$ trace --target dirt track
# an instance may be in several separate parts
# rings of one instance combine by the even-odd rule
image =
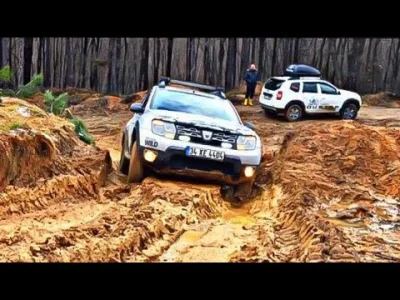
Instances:
[[[264,163],[257,180],[262,193],[241,208],[233,208],[221,198],[218,186],[177,182],[148,178],[140,185],[127,185],[122,177],[113,171],[104,186],[83,189],[91,186],[85,179],[95,177],[79,173],[78,168],[69,176],[73,179],[56,184],[52,192],[45,191],[47,204],[38,204],[24,211],[17,208],[10,210],[11,204],[19,200],[10,197],[12,190],[0,192],[2,203],[0,227],[0,261],[223,261],[400,261],[400,235],[398,231],[398,215],[400,191],[400,109],[364,107],[357,122],[348,122],[332,119],[315,118],[292,124],[265,117],[258,107],[238,107],[244,120],[253,122],[264,143]],[[115,170],[119,159],[121,126],[132,116],[128,110],[100,110],[93,116],[93,110],[77,110],[73,112],[85,120],[99,147],[110,151]],[[93,154],[75,160],[74,165],[84,164]],[[32,198],[32,202],[39,201],[32,191],[24,196]],[[87,192],[73,194],[73,186]],[[56,174],[55,182],[63,175]],[[83,142],[75,151],[82,149]],[[377,120],[385,116],[388,120]]]

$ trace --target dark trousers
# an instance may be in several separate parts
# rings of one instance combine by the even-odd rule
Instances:
[[[246,94],[245,98],[247,99],[248,98],[252,99],[254,96],[255,91],[256,87],[256,85],[251,85],[247,84],[246,90]]]

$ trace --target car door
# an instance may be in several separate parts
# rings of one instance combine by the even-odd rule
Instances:
[[[332,85],[324,82],[318,82],[321,97],[320,98],[320,105],[319,103],[321,110],[322,110],[326,112],[336,112],[339,110],[341,102],[341,96],[338,92],[338,91],[339,90]]]
[[[321,95],[319,92],[319,88],[317,82],[303,82],[302,93],[303,102],[306,108],[306,112],[309,113],[315,113],[319,112],[319,104]]]

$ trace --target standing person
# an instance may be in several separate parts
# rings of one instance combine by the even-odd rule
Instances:
[[[252,106],[253,104],[252,100],[253,100],[254,95],[258,79],[259,79],[259,73],[254,63],[252,64],[251,64],[249,69],[247,69],[244,79],[246,83],[246,93],[243,105],[248,105]]]

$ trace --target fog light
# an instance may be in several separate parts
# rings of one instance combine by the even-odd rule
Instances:
[[[248,166],[244,169],[244,173],[246,177],[252,177],[254,174],[254,168],[249,166]]]
[[[224,142],[222,142],[221,145],[222,149],[223,148],[231,149],[232,148],[232,144]]]
[[[144,152],[144,157],[146,161],[150,162],[154,162],[157,157],[157,153],[154,151],[147,149],[145,149]]]
[[[181,135],[180,137],[179,135],[179,140],[183,141],[188,142],[192,139],[188,136]]]

